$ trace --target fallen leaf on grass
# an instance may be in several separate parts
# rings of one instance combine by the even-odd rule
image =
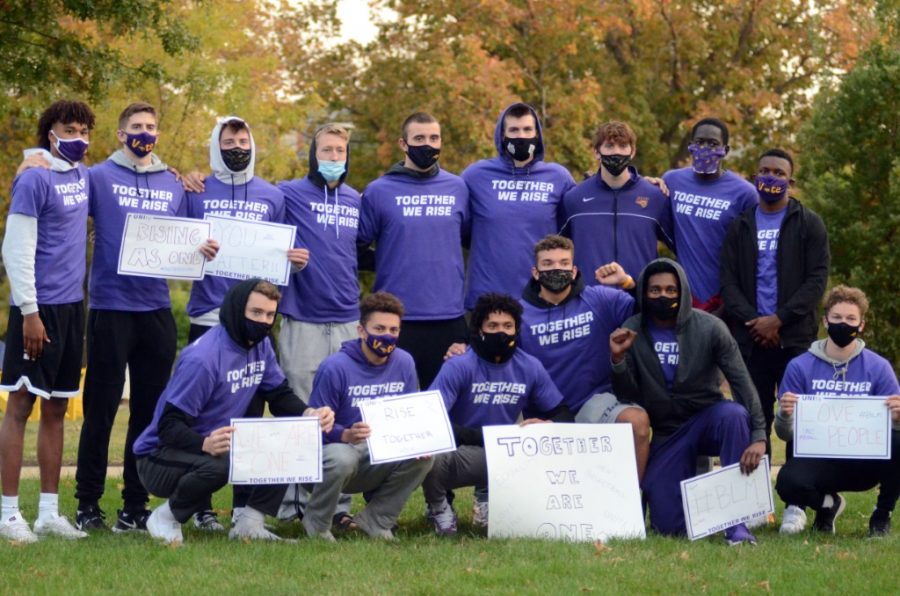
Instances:
[[[601,556],[605,552],[613,550],[612,548],[607,546],[602,541],[598,540],[593,543],[595,548],[596,554]]]
[[[766,591],[771,591],[770,583],[768,580],[764,580],[759,582],[755,585],[760,588]]]
[[[856,556],[848,551],[843,551],[836,554],[837,558],[841,560],[856,559]]]
[[[592,592],[593,590],[593,588],[587,587],[583,587],[579,590],[582,592]]]
[[[687,551],[682,551],[680,554],[680,558],[685,561],[689,560],[690,557]]]

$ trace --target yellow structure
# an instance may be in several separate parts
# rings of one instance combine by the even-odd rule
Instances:
[[[84,387],[84,368],[82,371],[80,385],[80,390],[78,396],[69,399],[69,405],[66,414],[66,419],[73,420],[79,420],[83,418],[83,410],[82,395]],[[28,421],[40,421],[40,408],[37,400]],[[5,412],[8,399],[8,394],[4,392],[0,394],[0,411]],[[43,398],[37,398],[38,401]]]

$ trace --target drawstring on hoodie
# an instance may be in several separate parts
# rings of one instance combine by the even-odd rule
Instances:
[[[336,236],[338,238],[340,237],[339,212],[339,197],[338,188],[334,188],[334,213]],[[323,230],[327,230],[328,220],[327,214],[328,198],[328,186],[327,184],[323,187],[324,195],[324,205],[326,217],[323,218],[324,222],[323,226]]]

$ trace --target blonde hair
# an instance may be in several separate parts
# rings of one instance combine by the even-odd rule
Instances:
[[[827,314],[836,304],[843,303],[855,304],[859,308],[861,320],[865,318],[869,308],[869,302],[866,295],[861,289],[842,285],[837,285],[830,290],[826,295],[824,301],[825,314]]]
[[[319,137],[324,134],[332,134],[341,138],[345,141],[349,143],[350,137],[350,132],[344,127],[338,124],[332,123],[326,123],[318,128],[315,132],[314,137],[317,142]]]

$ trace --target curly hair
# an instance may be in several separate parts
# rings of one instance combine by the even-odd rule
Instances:
[[[50,143],[48,135],[54,124],[59,123],[64,124],[79,123],[87,126],[89,130],[94,128],[95,116],[89,105],[79,101],[59,100],[50,105],[40,116],[37,129],[37,142],[40,147],[46,150],[50,150]]]

